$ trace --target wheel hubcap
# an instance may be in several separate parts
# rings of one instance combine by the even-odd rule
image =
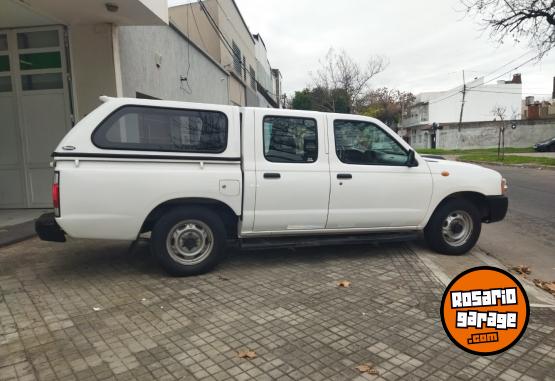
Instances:
[[[214,242],[213,234],[211,230],[206,224],[201,221],[195,220],[186,220],[178,223],[172,228],[168,234],[166,244],[168,252],[173,260],[181,264],[188,265],[193,265],[201,262],[211,253]]]
[[[467,212],[458,210],[451,213],[446,217],[442,225],[442,235],[447,243],[452,246],[461,246],[467,242],[473,230],[473,222],[471,216]]]

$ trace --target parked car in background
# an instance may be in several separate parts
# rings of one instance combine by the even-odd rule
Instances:
[[[552,138],[538,143],[537,143],[533,145],[534,150],[540,152],[555,152],[555,137]]]
[[[471,249],[479,238],[482,224],[502,220],[507,212],[506,182],[498,172],[477,165],[422,157],[389,128],[377,119],[361,116],[297,110],[271,109],[106,97],[103,104],[78,123],[63,139],[53,154],[54,180],[52,192],[55,212],[41,217],[36,223],[38,235],[44,240],[65,241],[65,235],[78,238],[136,240],[140,234],[150,232],[151,249],[168,272],[178,275],[197,274],[208,270],[216,264],[229,244],[242,246],[306,246],[315,244],[361,242],[365,240],[389,241],[411,239],[421,232],[434,250],[447,254],[462,254]]]

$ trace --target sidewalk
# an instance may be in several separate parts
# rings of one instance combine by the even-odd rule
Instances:
[[[12,244],[29,238],[35,236],[34,220],[44,213],[51,211],[46,209],[0,209],[0,247]]]
[[[71,240],[64,244],[47,243],[32,239],[0,249],[0,379],[91,380],[120,379],[284,380],[303,379],[311,380],[476,379],[531,380],[552,379],[555,365],[555,309],[533,307],[527,331],[519,343],[506,352],[495,356],[479,357],[463,352],[450,342],[442,328],[438,312],[444,286],[431,269],[407,245],[391,245],[241,252],[231,254],[214,272],[201,276],[185,278],[171,278],[161,271],[143,243],[130,252],[128,243]],[[380,375],[362,374],[354,367],[370,363]],[[256,351],[256,358],[250,360],[239,358],[236,351],[248,350]],[[344,279],[352,281],[350,288],[337,288],[336,281]]]

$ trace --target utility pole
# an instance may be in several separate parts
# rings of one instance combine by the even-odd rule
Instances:
[[[466,89],[465,74],[464,70],[462,71],[463,77],[463,82],[462,97],[462,101],[461,105],[459,122],[458,126],[458,130],[460,133],[462,123],[463,113],[465,102],[466,93]]]

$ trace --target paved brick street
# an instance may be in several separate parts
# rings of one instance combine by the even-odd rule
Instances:
[[[59,246],[34,239],[0,249],[0,379],[42,380],[169,379],[243,380],[286,379],[334,380],[415,379],[555,379],[555,315],[552,308],[532,309],[531,320],[525,335],[517,345],[501,355],[480,357],[465,353],[452,344],[443,331],[438,313],[443,287],[425,265],[404,245],[246,252],[233,253],[212,273],[192,278],[171,278],[161,271],[144,244],[129,252],[127,244],[95,241],[73,241]],[[381,375],[361,375],[354,367],[369,362]],[[237,350],[255,350],[257,357],[251,360],[238,358]],[[342,279],[352,280],[351,288],[338,288],[335,282]]]

